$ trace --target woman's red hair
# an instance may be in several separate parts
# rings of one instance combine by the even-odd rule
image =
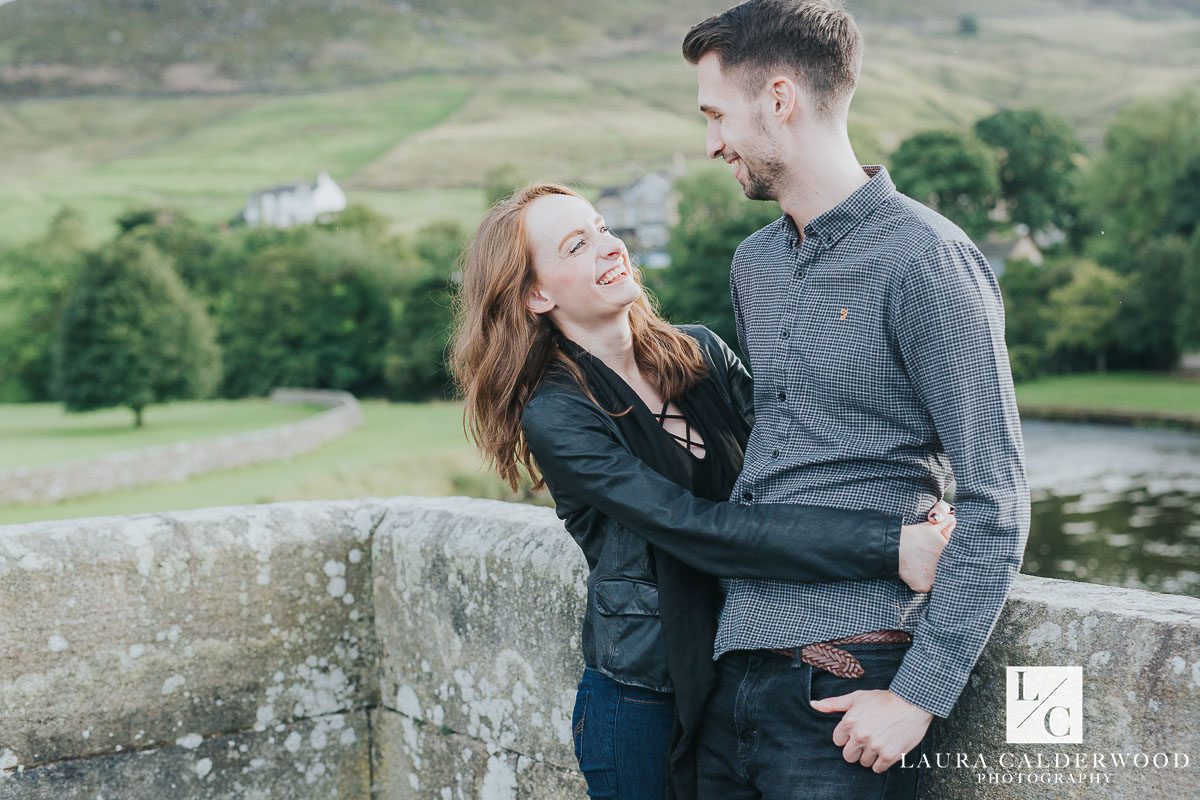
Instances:
[[[537,488],[544,483],[534,464],[520,424],[522,412],[539,380],[554,363],[562,366],[595,403],[580,368],[557,346],[553,321],[528,309],[526,299],[537,286],[531,247],[524,224],[526,208],[536,199],[551,195],[581,196],[576,192],[558,184],[539,182],[528,185],[493,206],[483,218],[465,253],[449,366],[465,402],[465,423],[470,435],[500,476],[516,491],[522,464]],[[707,369],[697,342],[663,320],[645,290],[629,309],[635,357],[641,372],[666,401],[676,399],[701,380]],[[633,278],[642,286],[641,272],[634,267]]]

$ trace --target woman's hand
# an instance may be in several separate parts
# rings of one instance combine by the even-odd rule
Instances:
[[[929,592],[932,588],[938,560],[956,524],[955,509],[944,501],[939,501],[928,513],[928,522],[902,526],[899,549],[899,570],[901,579],[914,591]]]

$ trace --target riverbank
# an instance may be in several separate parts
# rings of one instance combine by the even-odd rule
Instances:
[[[1072,422],[1161,427],[1200,431],[1200,380],[1158,373],[1108,373],[1059,376],[1019,384],[1015,387],[1022,418]]]

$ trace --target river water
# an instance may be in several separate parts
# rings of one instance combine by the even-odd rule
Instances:
[[[1023,424],[1033,504],[1031,530],[1022,573],[1200,597],[1200,434],[1180,431],[1032,421]]]

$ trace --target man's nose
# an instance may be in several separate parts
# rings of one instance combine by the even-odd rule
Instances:
[[[716,126],[710,124],[706,136],[706,152],[709,158],[716,158],[721,157],[724,149],[724,143]]]

